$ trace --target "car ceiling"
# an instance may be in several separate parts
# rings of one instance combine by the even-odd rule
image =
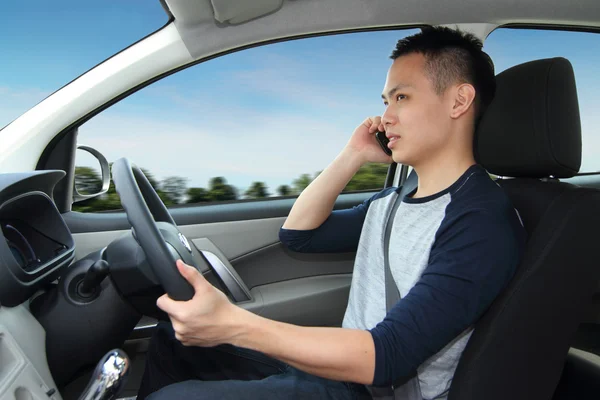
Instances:
[[[310,34],[358,29],[395,27],[405,25],[447,25],[460,24],[462,28],[472,23],[471,29],[483,37],[498,25],[513,24],[547,24],[596,28],[600,27],[600,7],[597,0],[470,0],[454,1],[420,0],[256,0],[249,2],[234,0],[163,0],[174,19],[178,30],[192,56],[197,59],[228,50],[271,40]],[[255,11],[265,15],[257,17]]]

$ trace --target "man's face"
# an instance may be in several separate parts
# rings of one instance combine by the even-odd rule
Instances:
[[[392,158],[397,162],[414,166],[431,157],[444,147],[450,135],[450,124],[451,120],[449,113],[451,106],[445,95],[438,95],[435,91],[432,83],[425,73],[425,58],[422,54],[414,53],[399,57],[393,63],[389,70],[382,96],[386,108],[382,120],[387,135],[391,142]]]

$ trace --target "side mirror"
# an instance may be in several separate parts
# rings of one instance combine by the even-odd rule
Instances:
[[[99,162],[101,171],[101,178],[98,177],[94,169],[86,167],[76,167],[74,188],[73,195],[73,203],[82,201],[102,195],[108,191],[110,183],[110,169],[109,164],[105,157],[98,151],[91,147],[83,145],[78,145],[76,149],[84,151],[90,154]]]

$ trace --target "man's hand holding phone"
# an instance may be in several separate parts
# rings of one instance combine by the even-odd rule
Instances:
[[[387,138],[385,135],[384,127],[380,116],[366,118],[364,122],[356,128],[346,147],[349,150],[355,152],[360,155],[363,164],[368,162],[387,163],[393,162],[391,155],[391,151],[387,146]],[[378,135],[377,132],[383,132]]]
[[[370,117],[357,127],[347,144],[341,152],[300,195],[289,214],[283,226],[284,229],[308,230],[317,228],[330,216],[336,199],[359,169],[368,162],[389,163],[393,161],[382,149],[376,138],[376,132],[384,130],[380,117]]]

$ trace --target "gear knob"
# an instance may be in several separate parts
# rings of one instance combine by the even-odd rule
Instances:
[[[105,354],[99,362],[94,372],[88,385],[79,398],[79,400],[110,400],[114,399],[123,387],[128,375],[130,366],[130,362],[129,358],[125,352],[119,349],[114,349]]]

